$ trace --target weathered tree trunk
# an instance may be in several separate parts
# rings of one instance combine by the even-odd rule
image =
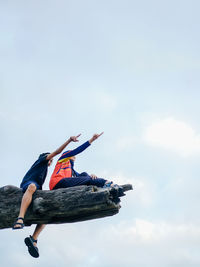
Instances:
[[[121,206],[120,205],[119,190],[114,188],[99,188],[95,186],[78,186],[64,189],[58,189],[53,191],[43,190],[44,191],[38,190],[33,196],[33,200],[27,211],[24,222],[26,226],[39,223],[46,224],[53,224],[77,222],[110,216],[117,214]],[[11,185],[0,188],[0,229],[11,228],[18,215],[23,194],[21,189]],[[128,184],[122,186],[124,192],[132,189],[132,185]]]

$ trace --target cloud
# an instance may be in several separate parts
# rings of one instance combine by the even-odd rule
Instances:
[[[171,223],[164,221],[151,221],[138,218],[131,222],[121,222],[117,225],[107,227],[102,234],[102,243],[106,236],[108,236],[103,249],[104,253],[112,246],[113,250],[110,254],[110,260],[114,266],[148,266],[160,266],[198,266],[200,263],[200,257],[197,250],[195,247],[199,244],[200,230],[199,225],[189,224],[181,224]],[[195,263],[197,265],[191,265]]]
[[[176,240],[190,242],[195,242],[199,240],[200,236],[200,229],[199,225],[182,223],[183,224],[164,221],[152,221],[145,219],[137,218],[132,221],[127,222],[125,221],[113,226],[110,225],[110,231],[113,233],[113,239],[115,235],[120,235],[121,239],[123,236],[129,243],[138,244],[148,244],[154,245],[164,241],[169,241]]]
[[[193,263],[200,264],[200,256],[198,250],[194,248],[199,246],[200,234],[200,229],[199,225],[183,223],[178,223],[163,221],[153,221],[146,219],[137,218],[127,221],[117,221],[113,219],[107,220],[103,220],[63,226],[52,226],[48,236],[44,234],[41,241],[41,250],[44,254],[43,259],[47,257],[52,261],[52,266],[57,261],[61,266],[65,266],[66,261],[76,267],[83,266],[93,266],[97,267],[104,266],[115,266],[119,267],[124,266],[130,267],[135,266],[148,266],[154,267],[161,266],[194,266]]]
[[[40,258],[36,260],[29,255],[23,241],[23,237],[31,233],[30,228],[25,228],[25,232],[18,232],[15,240],[13,240],[13,233],[8,230],[1,232],[1,237],[4,241],[1,245],[1,265],[4,266],[34,266],[64,266],[68,265],[76,267],[99,267],[103,266],[108,267],[115,266],[119,267],[124,266],[130,267],[134,266],[149,267],[188,266],[192,267],[200,265],[199,244],[200,246],[200,228],[199,224],[189,223],[176,223],[172,221],[156,220],[151,220],[138,217],[127,220],[117,220],[117,216],[114,217],[80,223],[60,225],[47,226],[44,232],[40,236],[38,245],[40,250]]]
[[[181,156],[186,157],[196,154],[200,153],[200,135],[196,133],[194,129],[189,125],[182,121],[179,121],[173,118],[165,118],[167,119],[160,120],[150,125],[146,130],[143,137],[146,143],[153,146],[160,147],[167,150],[175,152]]]

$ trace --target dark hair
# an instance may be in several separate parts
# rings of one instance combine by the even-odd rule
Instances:
[[[46,156],[50,154],[50,152],[45,152],[47,153],[43,153],[39,155],[39,159]]]

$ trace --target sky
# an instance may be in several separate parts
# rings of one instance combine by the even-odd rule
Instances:
[[[86,222],[58,225],[48,225],[38,240],[40,258],[34,259],[28,253],[23,239],[33,233],[34,225],[20,231],[0,230],[0,252],[1,266],[31,266],[116,267],[180,267],[195,267],[200,265],[200,218],[199,211],[200,200],[199,187],[200,134],[199,115],[200,82],[199,73],[200,69],[199,0],[170,0],[166,1],[150,0],[100,0],[73,1],[63,0],[22,1],[0,0],[0,148],[0,169],[1,173],[0,186],[11,185],[19,186],[24,175],[37,158],[40,153],[53,151],[71,136],[81,133],[79,144],[89,140],[94,133],[105,133],[85,151],[77,157],[76,170],[95,174],[120,184],[131,183],[133,187],[121,201],[121,211],[115,216]],[[57,159],[49,169],[44,189],[48,189],[48,183]],[[69,144],[69,149],[75,148],[78,144]]]

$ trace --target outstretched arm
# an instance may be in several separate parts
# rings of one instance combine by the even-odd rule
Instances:
[[[53,158],[55,156],[61,153],[68,144],[73,141],[73,142],[77,142],[79,141],[78,138],[81,134],[80,134],[76,136],[71,136],[68,140],[57,149],[53,152],[48,155],[46,159],[49,160]]]
[[[104,132],[103,132],[99,134],[94,134],[93,136],[89,141],[90,144],[101,136]]]
[[[103,132],[99,134],[94,134],[93,136],[89,141],[90,144],[102,135],[104,132]],[[97,179],[97,176],[94,174],[92,174],[90,175],[92,179]]]
[[[100,134],[94,134],[92,138],[88,141],[83,144],[75,149],[70,151],[64,152],[60,158],[58,159],[61,160],[62,160],[66,158],[69,158],[78,154],[82,152],[91,145],[91,143],[101,136],[103,133],[103,132]]]

